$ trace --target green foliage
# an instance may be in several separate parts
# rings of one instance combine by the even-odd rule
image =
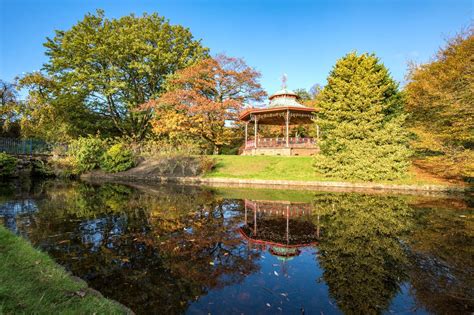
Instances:
[[[64,88],[61,83],[55,78],[39,72],[33,72],[21,77],[19,81],[19,88],[28,90],[28,95],[25,101],[19,105],[18,117],[20,121],[21,129],[21,133],[23,137],[37,138],[55,142],[66,142],[78,137],[100,132],[104,136],[111,136],[119,133],[109,118],[96,111],[94,108],[86,106],[87,93],[75,90],[71,91]]]
[[[104,117],[118,129],[121,134],[131,136],[137,139],[142,139],[148,130],[148,122],[152,115],[151,110],[140,110],[140,106],[153,98],[157,98],[163,91],[163,84],[167,76],[194,63],[207,55],[208,50],[202,46],[200,41],[194,39],[189,29],[179,25],[171,25],[168,20],[156,14],[139,16],[131,15],[113,19],[105,19],[104,12],[99,10],[96,14],[87,14],[83,19],[67,31],[56,31],[54,38],[48,38],[44,45],[49,59],[45,66],[48,76],[54,79],[54,84],[60,88],[61,94],[78,95],[82,98],[81,104]]]
[[[345,179],[378,180],[394,180],[404,176],[409,165],[409,158],[410,152],[407,146],[408,135],[403,126],[406,117],[403,113],[403,99],[398,90],[398,85],[390,76],[388,71],[382,63],[373,55],[366,54],[358,55],[353,51],[338,61],[328,77],[328,83],[318,97],[318,105],[320,109],[316,121],[322,130],[321,153],[315,157],[315,166],[317,171],[329,177],[337,177]]]
[[[2,226],[0,226],[0,277],[2,281],[0,287],[0,313],[5,314],[21,313],[28,314],[51,314],[55,313],[68,314],[90,314],[94,313],[113,314],[126,314],[130,312],[124,307],[89,290],[86,283],[77,279],[72,279],[65,270],[54,262],[47,254],[37,251],[25,240],[12,234]]]
[[[474,117],[474,62],[474,28],[471,28],[467,33],[459,35],[448,41],[447,45],[438,52],[431,62],[421,65],[412,65],[409,75],[409,81],[405,88],[407,103],[407,109],[410,114],[409,125],[417,136],[416,141],[412,144],[424,160],[420,161],[421,167],[448,178],[474,178],[474,121],[471,117]]]
[[[104,141],[97,137],[93,137],[82,137],[75,140],[71,142],[69,149],[69,153],[73,158],[75,167],[79,173],[81,173],[92,170],[100,166],[101,159],[105,149],[105,145]]]
[[[16,158],[6,153],[2,152],[0,152],[0,177],[9,177],[13,175],[16,169],[17,162]]]
[[[135,165],[133,152],[129,149],[122,143],[117,144],[113,145],[103,154],[100,166],[104,170],[108,172],[113,173],[125,171],[133,167]]]
[[[321,217],[323,237],[319,246],[320,252],[319,262],[323,270],[323,277],[329,288],[330,294],[344,314],[380,314],[387,310],[393,298],[397,293],[406,276],[404,271],[407,267],[408,261],[405,250],[399,239],[410,230],[413,215],[406,198],[395,196],[380,196],[353,194],[319,194],[313,201],[316,213]]]
[[[31,172],[32,176],[37,177],[51,177],[55,176],[54,170],[51,165],[50,165],[46,162],[42,160],[32,160],[32,167]]]
[[[15,85],[6,82],[0,79],[0,137],[8,137],[15,138],[20,136],[20,130],[18,121],[17,116],[19,111],[20,103],[17,91]]]

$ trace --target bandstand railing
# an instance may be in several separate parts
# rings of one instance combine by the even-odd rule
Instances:
[[[287,146],[286,140],[284,137],[278,138],[258,138],[257,147],[264,148],[283,148]],[[317,142],[315,138],[290,137],[288,140],[288,147],[296,148],[294,147],[303,148],[313,148],[316,146]],[[255,148],[255,140],[251,139],[246,142],[245,148]]]

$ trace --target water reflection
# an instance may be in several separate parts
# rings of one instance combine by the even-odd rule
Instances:
[[[50,181],[38,183],[30,187],[0,187],[0,221],[13,231],[26,237],[35,245],[46,251],[75,275],[81,277],[102,293],[129,306],[137,313],[276,313],[345,313],[349,314],[406,313],[468,313],[473,310],[472,250],[473,230],[473,212],[467,201],[462,199],[334,193],[286,192],[280,194],[272,190],[212,189],[183,186],[149,186]]]
[[[244,199],[244,224],[239,230],[250,246],[262,250],[267,250],[273,255],[285,259],[297,256],[301,253],[301,248],[309,246],[315,246],[319,237],[319,225],[315,226],[311,220],[312,216],[312,206],[308,203],[298,203],[286,201],[252,200]],[[251,216],[249,221],[249,211]]]

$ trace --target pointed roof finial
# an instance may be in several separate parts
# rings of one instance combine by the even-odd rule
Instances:
[[[287,87],[287,75],[285,72],[282,76],[282,89],[286,89]]]

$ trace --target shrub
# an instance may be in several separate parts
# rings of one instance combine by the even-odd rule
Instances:
[[[14,157],[6,153],[0,152],[0,177],[12,177],[16,169],[17,163],[17,159]]]
[[[216,160],[207,156],[200,156],[199,159],[200,170],[200,174],[205,174],[211,171],[216,165]]]
[[[72,141],[68,151],[71,156],[75,159],[75,165],[79,173],[81,173],[92,170],[100,166],[100,162],[103,154],[105,145],[104,141],[96,137],[85,137],[83,138],[79,138],[76,140]]]
[[[65,178],[71,178],[75,177],[79,175],[76,159],[71,156],[53,156],[53,158],[48,162],[51,167],[53,172],[56,177]]]
[[[52,166],[48,163],[41,160],[33,160],[32,163],[32,167],[31,172],[32,176],[37,177],[51,177],[55,176],[54,170],[53,170]]]
[[[134,157],[132,151],[125,147],[125,145],[119,143],[110,147],[103,155],[101,163],[101,168],[106,171],[113,173],[118,172],[125,171],[133,167],[135,163],[134,162]]]

